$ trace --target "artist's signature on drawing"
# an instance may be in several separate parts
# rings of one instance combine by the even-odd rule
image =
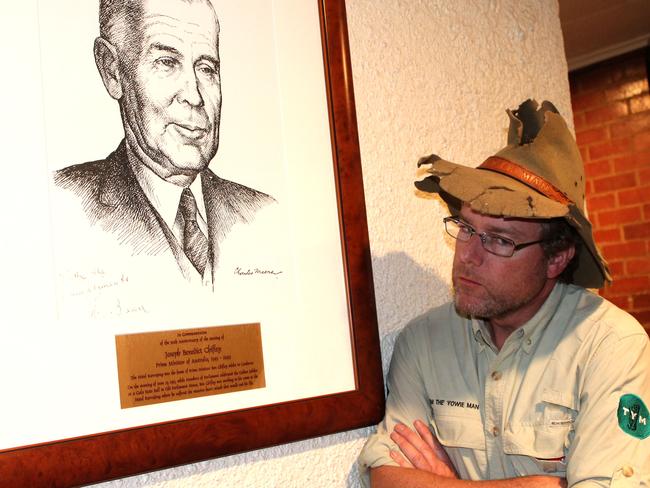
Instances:
[[[234,274],[241,276],[268,275],[266,276],[277,276],[283,273],[283,271],[255,268],[249,268],[243,269],[240,267],[236,267],[234,270]]]

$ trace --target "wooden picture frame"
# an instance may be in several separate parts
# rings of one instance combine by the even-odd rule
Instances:
[[[381,420],[384,410],[384,391],[363,188],[344,0],[318,0],[322,43],[334,164],[345,275],[356,388],[352,391],[133,428],[7,450],[0,452],[0,486],[61,487],[93,483],[319,436],[374,424]]]

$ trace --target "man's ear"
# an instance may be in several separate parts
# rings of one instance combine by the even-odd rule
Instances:
[[[562,250],[558,252],[554,255],[549,258],[547,264],[547,278],[554,279],[561,275],[566,268],[569,264],[575,255],[575,246],[570,246],[569,248]]]
[[[119,101],[123,94],[121,75],[119,69],[118,57],[116,48],[108,41],[98,36],[94,43],[94,54],[96,65],[102,78],[105,87],[112,98]]]

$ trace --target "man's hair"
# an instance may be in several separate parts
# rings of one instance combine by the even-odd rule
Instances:
[[[100,0],[99,11],[99,17],[100,37],[111,43],[118,48],[122,48],[127,40],[127,32],[132,32],[132,28],[136,20],[141,16],[142,6],[141,0]]]
[[[582,240],[577,231],[563,218],[556,218],[541,222],[542,229],[542,233],[540,238],[544,240],[541,244],[543,250],[546,257],[549,258],[566,249],[573,247],[575,248],[575,255],[558,278],[559,282],[569,283],[573,283],[573,275],[578,265],[578,257],[580,252],[584,252]]]
[[[142,0],[99,0],[99,20],[100,36],[118,48],[123,46],[129,37],[133,35],[133,27],[142,16]],[[181,0],[187,3],[193,3],[198,0]],[[212,3],[208,0],[204,1],[214,10]]]

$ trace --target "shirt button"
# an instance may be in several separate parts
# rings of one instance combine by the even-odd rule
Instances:
[[[532,341],[529,337],[526,341],[526,343],[529,347],[531,345]]]
[[[492,433],[494,437],[498,437],[499,433],[499,428],[495,426],[492,429]]]
[[[492,379],[496,381],[500,380],[502,376],[502,373],[499,371],[493,371],[491,375]]]
[[[629,477],[633,476],[634,472],[634,471],[632,467],[628,465],[624,465],[622,469],[622,472],[625,477]]]

